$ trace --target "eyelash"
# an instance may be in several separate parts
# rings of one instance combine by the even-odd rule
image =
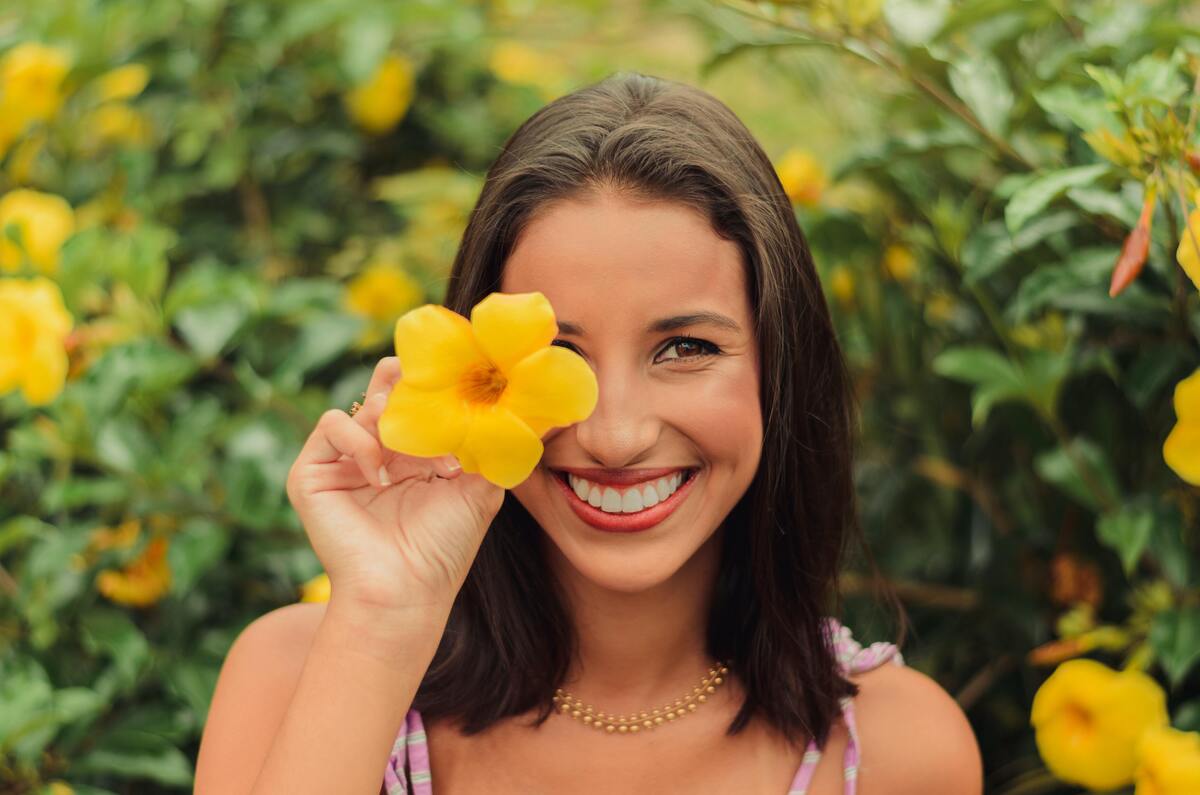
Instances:
[[[666,361],[682,361],[703,359],[715,355],[721,354],[722,350],[715,344],[703,339],[686,336],[678,336],[670,339],[659,351],[666,350],[685,342],[698,344],[705,349],[702,353],[690,356],[677,356]],[[573,344],[561,339],[556,339],[551,344],[560,344],[579,353]]]

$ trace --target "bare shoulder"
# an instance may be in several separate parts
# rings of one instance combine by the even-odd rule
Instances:
[[[197,759],[194,791],[199,794],[245,792],[249,790],[281,724],[304,667],[314,637],[325,611],[324,603],[298,603],[280,607],[255,619],[241,631],[224,660],[204,727]]]
[[[983,788],[982,764],[977,740],[963,711],[949,693],[930,677],[913,668],[887,663],[850,678],[861,688],[854,700],[861,756],[859,782],[865,795],[884,792],[895,795],[979,795]]]

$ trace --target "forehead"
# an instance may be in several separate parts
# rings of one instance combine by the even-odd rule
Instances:
[[[588,334],[594,328],[614,329],[613,323],[639,325],[679,309],[709,309],[731,316],[747,330],[751,311],[738,244],[718,237],[703,214],[680,203],[635,201],[605,193],[591,199],[554,202],[528,223],[505,266],[500,290],[508,293],[540,291],[549,299],[558,317],[582,325]]]

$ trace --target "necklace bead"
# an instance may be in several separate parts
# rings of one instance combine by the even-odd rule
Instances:
[[[720,663],[710,669],[699,686],[691,688],[691,692],[680,698],[657,709],[617,715],[594,710],[592,704],[586,704],[562,688],[556,688],[553,701],[557,706],[557,711],[581,722],[586,726],[600,729],[609,734],[637,734],[643,729],[650,730],[695,712],[699,704],[707,702],[708,695],[716,693],[716,688],[724,683],[724,676],[729,670],[726,664]]]

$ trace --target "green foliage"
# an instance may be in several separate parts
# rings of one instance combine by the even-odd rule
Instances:
[[[1200,642],[1197,628],[1200,492],[1164,463],[1163,442],[1177,421],[1171,398],[1176,384],[1200,366],[1200,294],[1174,259],[1198,183],[1187,157],[1197,151],[1195,82],[1200,71],[1200,31],[1179,3],[887,0],[878,16],[864,20],[869,5],[838,2],[748,3],[728,0],[710,15],[716,52],[768,46],[782,71],[829,52],[874,92],[856,117],[831,104],[850,142],[833,173],[836,183],[820,206],[802,212],[801,220],[827,284],[836,266],[843,283],[830,302],[859,384],[864,418],[859,483],[864,522],[875,558],[901,585],[919,639],[909,659],[959,695],[978,732],[995,792],[1048,792],[1027,720],[1032,695],[1043,675],[1032,669],[1058,633],[1065,640],[1100,627],[1099,637],[1124,640],[1095,650],[1111,664],[1145,666],[1169,688],[1175,726],[1196,729]],[[1112,297],[1109,284],[1125,237],[1138,221],[1149,184],[1157,189],[1148,262],[1137,280]],[[921,267],[904,279],[887,274],[885,248],[905,245]],[[863,599],[859,622],[875,614]]]

